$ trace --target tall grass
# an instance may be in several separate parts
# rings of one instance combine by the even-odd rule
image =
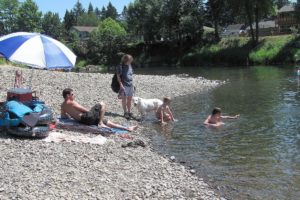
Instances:
[[[275,58],[279,55],[281,51],[283,51],[287,44],[289,44],[294,38],[293,36],[289,35],[287,36],[276,36],[266,37],[262,38],[258,46],[252,50],[249,56],[250,60],[254,63],[257,64],[267,64],[272,63]]]
[[[291,63],[296,61],[300,61],[300,38],[292,35],[284,35],[282,36],[276,36],[262,37],[260,40],[258,45],[254,47],[253,46],[249,38],[242,37],[224,38],[219,42],[215,44],[206,45],[201,47],[196,47],[182,57],[180,61],[180,64],[185,66],[190,65],[212,64],[233,65],[246,65],[250,63],[257,64],[274,64]]]

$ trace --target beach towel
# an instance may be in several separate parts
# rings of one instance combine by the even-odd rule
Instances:
[[[102,145],[106,143],[107,139],[108,138],[102,137],[104,136],[99,135],[95,137],[80,136],[76,136],[68,135],[61,133],[53,131],[51,132],[50,132],[49,136],[44,139],[43,140],[43,141],[48,142],[52,142],[56,143],[63,142],[73,142],[82,143],[97,144]]]
[[[57,118],[58,119],[58,123],[57,128],[66,129],[75,131],[90,132],[104,134],[125,134],[129,132],[127,131],[122,129],[114,128],[101,128],[95,125],[86,125],[79,122],[73,119]]]

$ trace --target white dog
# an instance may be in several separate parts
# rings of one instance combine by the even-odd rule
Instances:
[[[152,111],[156,111],[159,107],[159,106],[163,104],[162,100],[158,99],[146,99],[138,97],[133,97],[133,102],[135,107],[136,106],[138,110],[141,115],[141,116],[143,120],[146,116],[146,114]]]

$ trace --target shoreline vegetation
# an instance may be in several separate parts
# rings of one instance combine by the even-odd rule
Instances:
[[[294,65],[300,61],[300,36],[296,35],[282,35],[278,36],[271,36],[261,37],[257,45],[253,46],[251,38],[247,37],[224,37],[218,42],[208,42],[205,44],[200,44],[193,47],[189,45],[183,46],[170,42],[159,42],[150,44],[140,43],[127,45],[126,49],[124,51],[134,55],[135,59],[134,64],[138,67],[165,66],[176,67],[174,66],[187,67],[192,67],[211,66],[215,65],[222,66],[243,66],[266,65]],[[76,65],[75,70],[82,71],[88,71],[91,65],[88,65],[86,61],[80,60]],[[106,67],[102,65],[98,68],[105,71]],[[116,64],[118,59],[117,58],[115,64],[111,64],[108,68],[109,69]]]
[[[27,86],[32,75],[32,90],[36,91],[41,100],[45,101],[54,111],[56,116],[60,114],[60,105],[62,101],[62,90],[67,87],[73,88],[76,95],[76,100],[85,106],[90,107],[100,101],[105,101],[109,109],[106,118],[125,125],[139,124],[137,132],[130,133],[134,140],[139,139],[146,143],[146,147],[122,148],[122,145],[132,141],[132,140],[112,135],[104,145],[98,145],[78,143],[47,143],[41,140],[22,139],[13,137],[4,132],[0,133],[0,163],[2,167],[0,191],[0,199],[49,199],[158,199],[222,199],[219,194],[215,191],[200,177],[195,176],[192,170],[172,160],[170,155],[161,155],[153,150],[149,136],[157,132],[145,124],[141,124],[135,121],[128,121],[121,116],[122,110],[116,94],[112,92],[110,85],[112,74],[62,72],[43,70],[22,69]],[[135,82],[137,89],[137,96],[148,98],[161,98],[166,95],[173,97],[190,94],[196,92],[200,93],[212,90],[225,82],[207,80],[201,77],[195,78],[171,75],[171,76],[136,75]],[[0,65],[0,100],[5,102],[7,89],[12,88],[15,70],[20,68],[6,65]],[[64,130],[56,130],[63,134],[80,137],[83,133]],[[94,134],[85,133],[89,137],[94,137]],[[135,116],[137,111],[133,109]]]
[[[221,65],[243,66],[256,65],[271,65],[294,64],[300,60],[300,37],[295,35],[283,35],[279,36],[271,36],[261,37],[257,45],[253,46],[250,38],[244,37],[233,37],[223,38],[216,44],[211,44],[203,46],[198,48],[196,47],[182,57],[179,63],[183,66],[190,66],[201,65],[205,64],[210,65],[216,64]]]
[[[145,66],[160,63],[164,65],[175,66],[188,67],[220,65],[225,66],[239,66],[262,65],[280,65],[287,64],[289,65],[297,63],[300,59],[300,37],[295,35],[283,35],[279,36],[271,36],[261,37],[258,44],[254,47],[252,44],[251,38],[247,37],[229,37],[223,38],[217,43],[208,43],[205,45],[194,46],[193,48],[180,51],[179,47],[176,47],[170,43],[161,43],[153,44],[148,47],[148,52],[139,54],[138,52],[142,52],[143,45],[139,44],[127,49],[135,56],[139,63],[138,65]]]

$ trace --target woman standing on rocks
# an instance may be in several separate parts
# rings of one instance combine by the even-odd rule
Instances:
[[[134,90],[133,83],[133,70],[131,64],[133,60],[132,56],[128,54],[124,54],[121,60],[121,64],[117,69],[117,75],[118,81],[120,85],[120,90],[118,95],[119,99],[122,99],[122,105],[124,112],[124,117],[128,119],[132,116],[131,109],[131,103]]]

